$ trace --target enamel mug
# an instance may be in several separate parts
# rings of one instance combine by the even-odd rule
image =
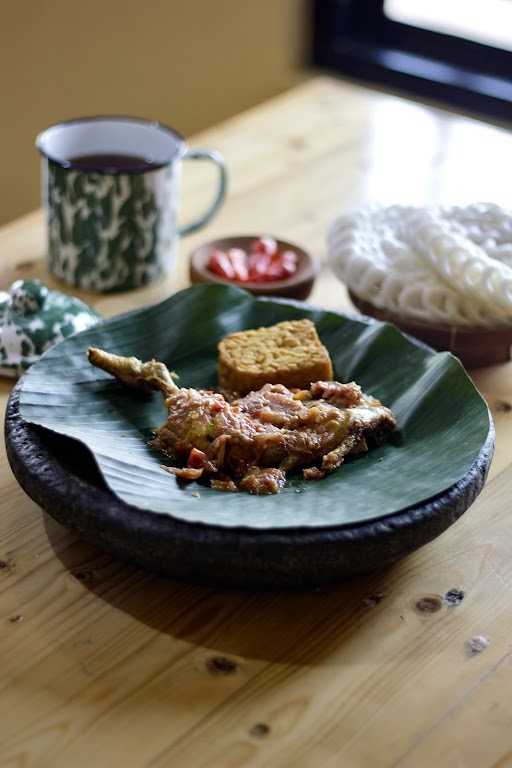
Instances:
[[[173,265],[178,237],[197,231],[212,219],[225,197],[227,177],[224,161],[218,151],[205,149],[189,149],[180,134],[163,124],[133,117],[103,116],[71,120],[51,126],[37,137],[36,145],[42,156],[43,200],[47,224],[47,256],[49,272],[74,287],[101,292],[135,289],[167,274]],[[181,165],[182,160],[206,160],[214,163],[218,170],[218,182],[213,201],[199,220],[179,227],[177,220]]]

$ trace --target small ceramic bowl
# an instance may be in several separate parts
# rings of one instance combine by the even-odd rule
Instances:
[[[459,358],[466,368],[475,368],[507,362],[511,359],[512,333],[512,327],[498,327],[494,328],[461,326],[446,326],[427,323],[403,317],[379,308],[357,296],[349,290],[350,299],[356,308],[363,314],[383,321],[392,323],[405,333],[413,336],[439,351],[449,351]]]
[[[215,249],[226,251],[230,248],[241,248],[247,251],[252,241],[258,239],[259,235],[245,235],[221,238],[203,244],[193,251],[190,256],[190,278],[192,283],[219,283],[241,287],[256,295],[278,296],[303,300],[307,298],[311,292],[316,274],[315,265],[310,255],[304,250],[295,244],[282,240],[276,239],[279,250],[293,250],[298,256],[298,268],[294,275],[286,279],[271,281],[263,283],[247,282],[240,282],[225,280],[210,271],[207,266],[211,252]]]

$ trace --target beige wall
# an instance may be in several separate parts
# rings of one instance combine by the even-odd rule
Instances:
[[[190,134],[215,123],[291,86],[297,79],[304,56],[307,0],[118,0],[5,0],[2,4],[0,31],[0,90],[2,102],[2,153],[0,199],[0,224],[39,205],[39,163],[33,144],[36,133],[54,121],[84,114],[121,113],[144,116],[170,123],[183,133]]]

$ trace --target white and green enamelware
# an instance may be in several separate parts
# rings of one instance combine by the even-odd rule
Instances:
[[[49,271],[70,285],[101,292],[137,288],[168,273],[173,263],[178,237],[196,231],[211,220],[225,197],[227,176],[223,159],[216,150],[188,149],[183,138],[176,131],[159,123],[131,117],[106,116],[71,120],[51,126],[37,137],[36,145],[42,155],[43,171],[43,199],[47,222],[47,254]],[[219,175],[217,192],[209,208],[198,220],[184,226],[177,226],[177,215],[181,159],[209,160],[217,166]],[[124,157],[125,162],[116,166],[115,157]],[[113,162],[101,163],[101,157],[113,158]],[[132,157],[135,161],[131,167],[125,160]],[[93,159],[84,165],[83,157]]]
[[[0,292],[0,376],[19,377],[50,348],[65,338],[98,324],[102,318],[96,311],[77,298],[52,290],[38,280],[18,280],[12,284],[8,292]]]

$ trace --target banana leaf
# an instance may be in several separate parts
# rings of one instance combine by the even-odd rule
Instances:
[[[255,298],[241,289],[210,284],[187,289],[154,306],[142,308],[114,318],[66,340],[49,350],[23,377],[21,385],[21,416],[28,422],[80,441],[90,450],[110,490],[129,505],[192,522],[219,526],[259,528],[330,527],[379,518],[429,499],[461,480],[477,457],[491,427],[488,408],[457,359],[447,353],[436,353],[401,334],[394,326],[364,319],[356,319],[291,301]],[[286,319],[311,318],[332,357],[337,380],[354,381],[394,410],[400,428],[394,439],[347,463],[321,481],[305,482],[300,474],[291,477],[283,491],[275,496],[258,497],[242,493],[224,493],[193,482],[184,486],[161,468],[163,457],[147,445],[153,431],[167,416],[160,394],[147,395],[131,390],[88,363],[86,352],[90,345],[123,355],[160,359],[178,373],[180,386],[204,388],[216,384],[217,342],[231,331],[270,325]]]

